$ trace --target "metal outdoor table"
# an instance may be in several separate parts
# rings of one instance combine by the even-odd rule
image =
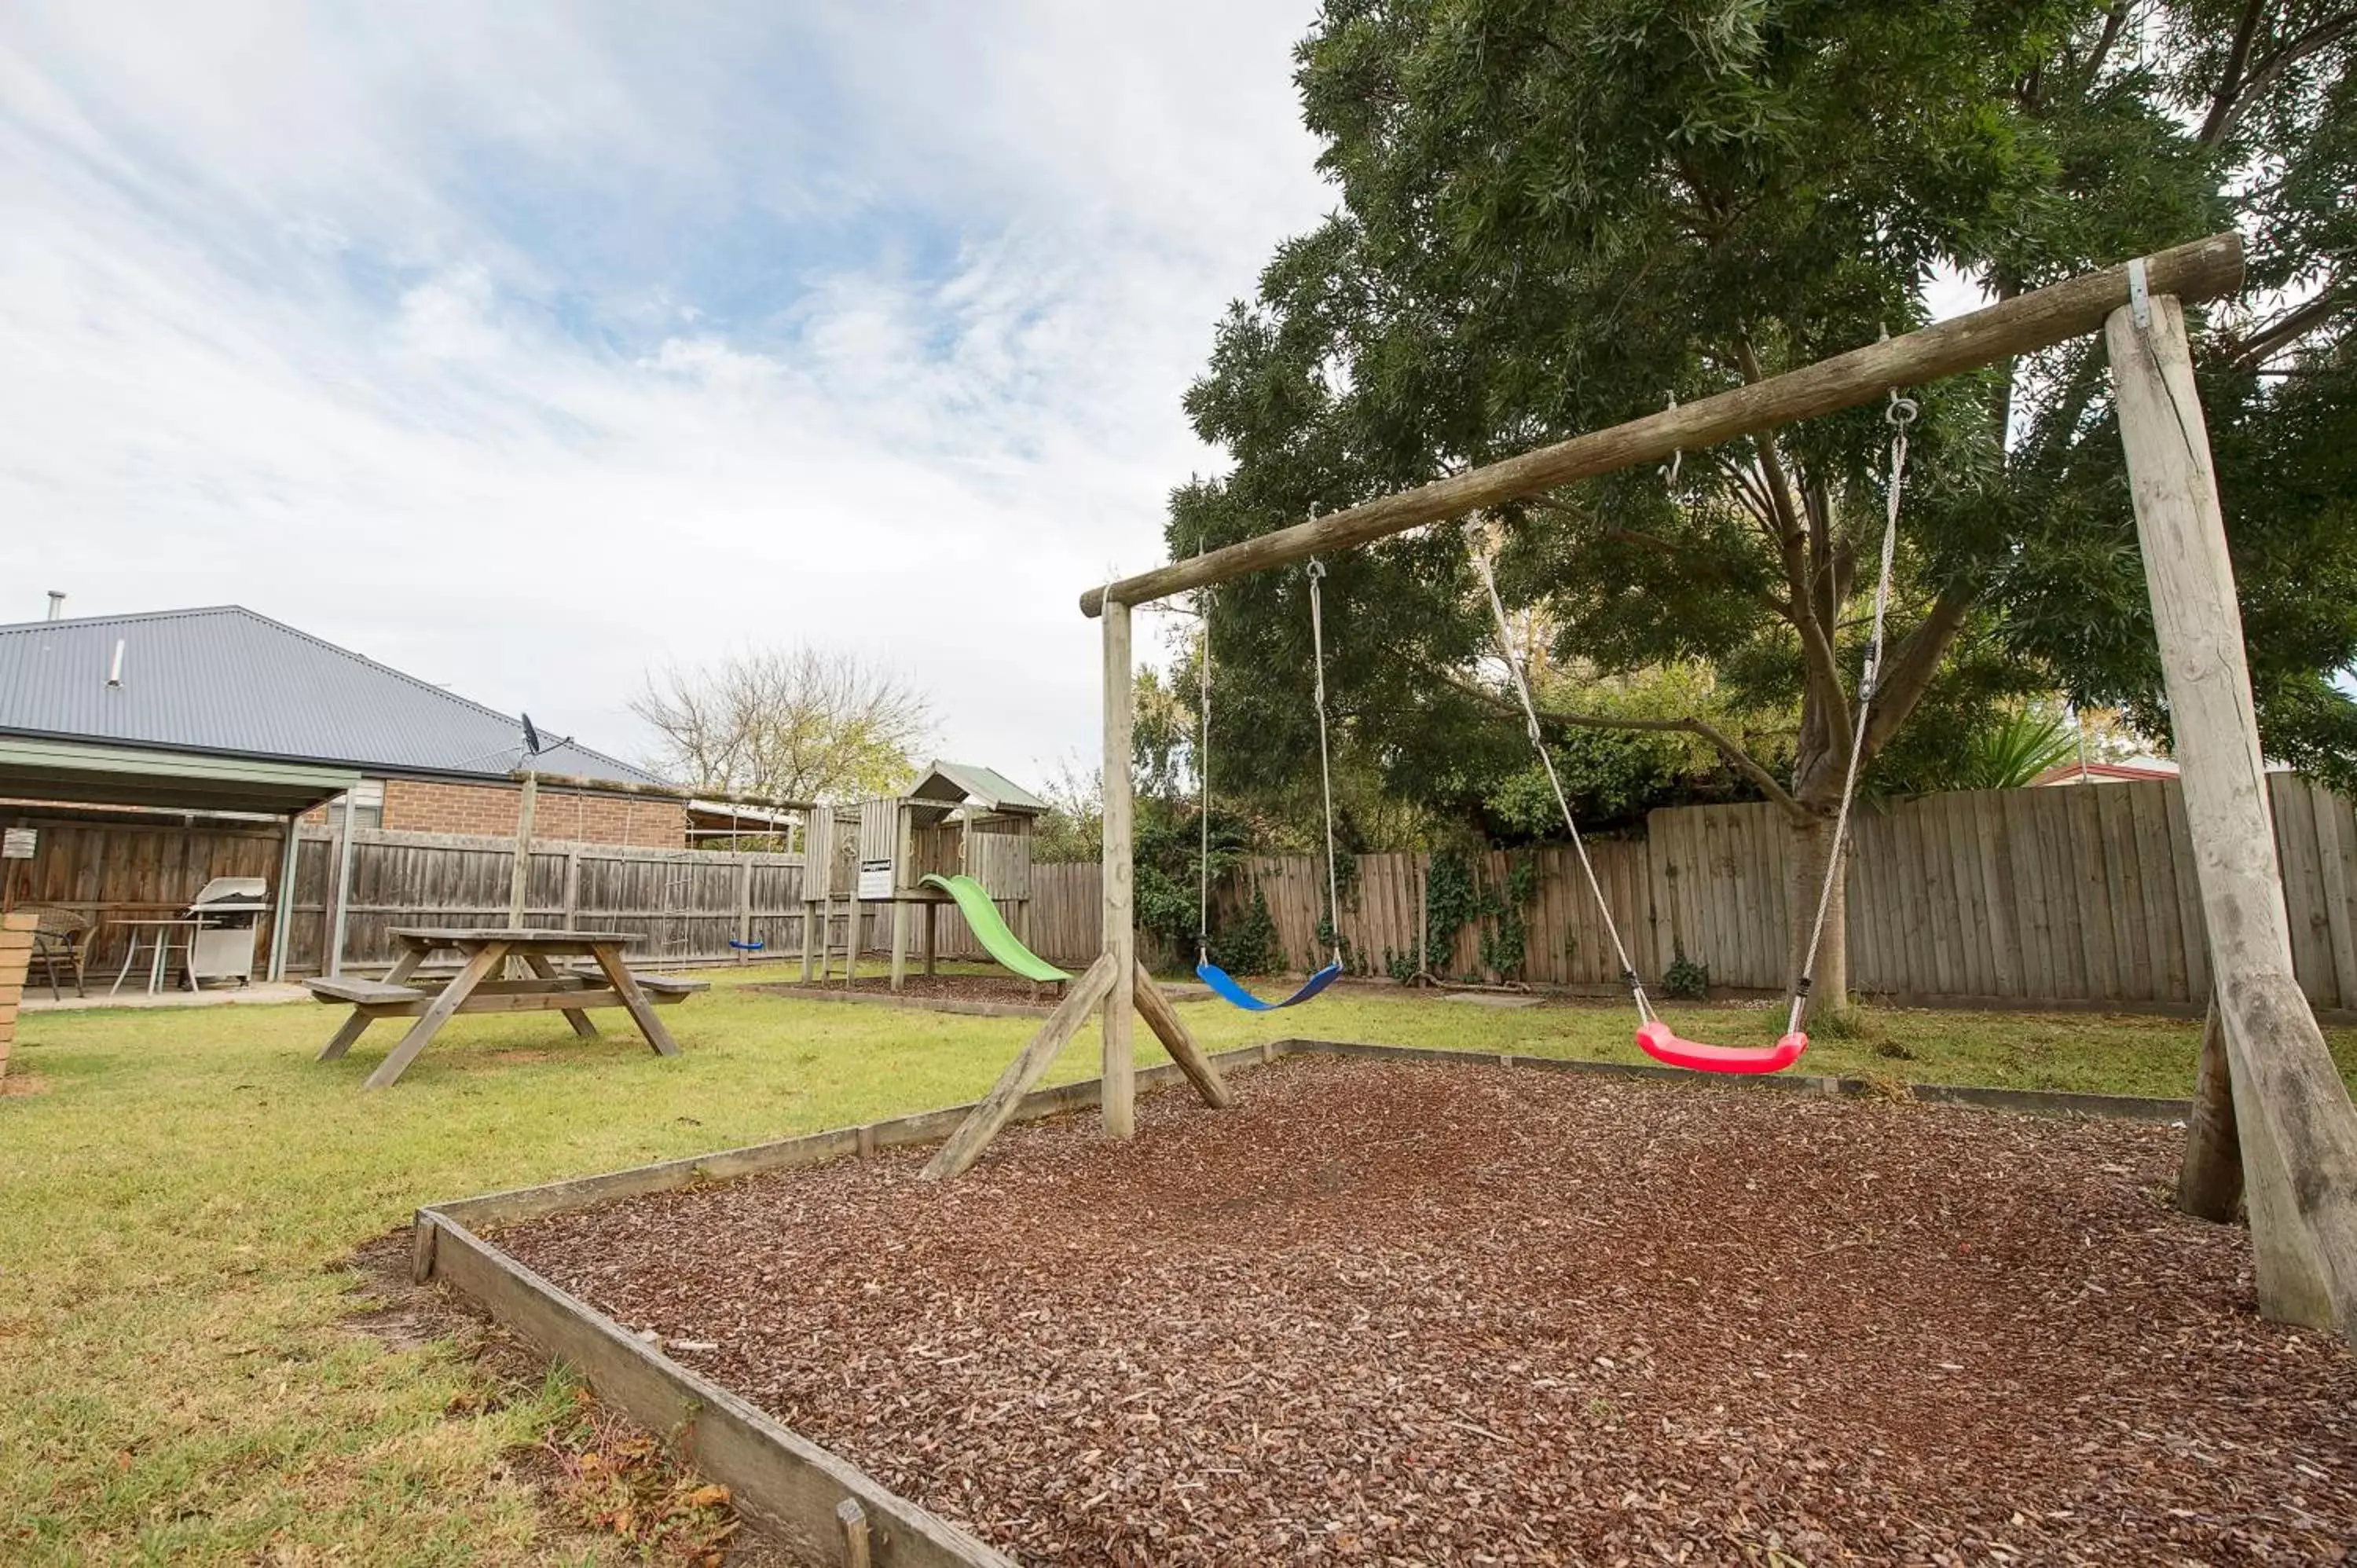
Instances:
[[[185,953],[192,953],[195,934],[205,924],[201,920],[180,918],[112,918],[107,924],[126,929],[130,934],[124,961],[108,995],[116,994],[132,969],[144,940],[149,947],[147,994],[160,994],[169,973],[171,954],[176,946]],[[192,961],[185,966],[189,991],[198,990]]]
[[[653,1009],[708,988],[707,983],[634,974],[622,961],[629,938],[619,933],[502,929],[396,929],[390,933],[400,950],[382,981],[327,978],[306,982],[319,1001],[349,1003],[354,1010],[320,1053],[321,1061],[338,1059],[380,1017],[412,1017],[415,1021],[363,1087],[380,1089],[396,1081],[446,1023],[458,1014],[562,1010],[576,1036],[597,1036],[587,1009],[617,1005],[626,1010],[653,1050],[663,1056],[677,1055],[677,1046]],[[458,953],[463,966],[447,981],[413,978],[430,955],[446,951]],[[595,962],[595,975],[561,972],[551,960],[585,957]],[[530,979],[496,979],[509,957],[518,957],[532,972]]]

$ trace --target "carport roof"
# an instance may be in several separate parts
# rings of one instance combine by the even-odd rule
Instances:
[[[361,780],[358,770],[328,765],[268,761],[201,754],[0,735],[0,799],[156,807],[192,811],[246,811],[284,815],[307,810],[347,791]]]

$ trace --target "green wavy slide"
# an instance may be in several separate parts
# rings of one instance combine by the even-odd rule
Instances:
[[[1006,924],[991,897],[978,882],[969,876],[929,875],[922,879],[925,885],[940,887],[953,898],[981,944],[995,961],[1026,979],[1037,982],[1069,982],[1071,976],[1029,950]]]

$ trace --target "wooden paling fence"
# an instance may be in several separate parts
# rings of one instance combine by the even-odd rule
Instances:
[[[1846,881],[1852,984],[1859,990],[1910,1002],[2200,1005],[2211,984],[2179,787],[2172,780],[1943,794],[1867,808],[1857,821]],[[1792,918],[1792,833],[1774,806],[1750,804],[1667,809],[1651,814],[1643,839],[1591,841],[1589,852],[1636,970],[1655,983],[1681,952],[1724,987],[1770,992],[1783,987]],[[2350,801],[2297,775],[2276,773],[2269,784],[2298,981],[2315,1006],[2357,1010],[2357,819]],[[1613,985],[1619,966],[1571,849],[1550,846],[1534,851],[1535,894],[1523,911],[1524,960],[1510,978],[1553,985]],[[1340,930],[1353,970],[1377,975],[1415,953],[1427,855],[1361,855],[1345,886]],[[1266,901],[1287,964],[1303,971],[1327,961],[1317,935],[1327,908],[1322,862],[1298,855],[1254,860],[1219,897],[1228,918],[1257,890]],[[1100,946],[1096,866],[1040,866],[1034,930],[1050,934],[1059,961],[1086,962]],[[1448,978],[1482,977],[1480,926],[1467,924],[1429,967]],[[1488,887],[1503,888],[1514,857],[1496,853],[1474,858],[1471,869]]]
[[[2211,984],[2182,804],[2174,780],[1938,795],[1867,809],[1857,822],[1846,881],[1852,982],[1860,990],[1910,1001],[2199,1005]],[[1655,983],[1681,951],[1723,986],[1770,992],[1782,987],[1792,918],[1791,833],[1774,807],[1752,804],[1656,811],[1641,838],[1596,840],[1588,849],[1638,972]],[[797,957],[802,945],[802,856],[537,843],[528,871],[526,921],[629,933],[634,961],[651,966],[729,961],[732,941],[764,942],[767,956]],[[91,912],[176,914],[211,875],[275,876],[283,842],[277,830],[60,822],[48,824],[18,898]],[[512,841],[365,829],[356,831],[344,963],[363,969],[389,962],[392,926],[501,924],[507,917]],[[2357,1010],[2357,819],[2349,801],[2297,775],[2274,774],[2269,785],[2298,979],[2316,1006]],[[1568,845],[1531,851],[1533,896],[1523,910],[1523,958],[1510,977],[1548,986],[1611,987],[1619,964]],[[1346,881],[1340,931],[1353,970],[1376,974],[1415,963],[1428,855],[1361,855]],[[1307,856],[1254,859],[1217,892],[1224,918],[1265,897],[1287,964],[1303,971],[1322,963],[1323,865]],[[1035,865],[1028,927],[1034,950],[1066,967],[1086,965],[1102,949],[1101,870],[1092,864]],[[340,846],[332,829],[306,825],[300,836],[288,958],[295,973],[323,967]],[[1482,927],[1469,923],[1427,966],[1448,978],[1483,975]],[[938,952],[949,960],[984,957],[962,918],[946,909],[937,917]],[[1486,887],[1503,889],[1517,856],[1492,852],[1469,867]],[[888,907],[864,913],[863,949],[881,954],[891,940]],[[102,929],[101,972],[117,957],[112,929]],[[1192,957],[1148,945],[1148,961],[1166,965]]]
[[[740,950],[730,943],[762,944],[759,956],[798,958],[802,948],[803,859],[800,854],[673,850],[537,842],[527,870],[524,920],[529,925],[627,933],[632,962],[650,968],[732,961]],[[381,967],[392,961],[391,929],[396,927],[500,925],[507,921],[515,848],[511,839],[364,829],[355,831],[342,962],[349,968]],[[298,848],[288,968],[299,973],[320,971],[331,933],[341,844],[332,829],[305,827]],[[938,954],[951,960],[985,956],[952,908],[937,917]],[[890,907],[878,904],[863,909],[862,948],[873,953],[889,949]],[[1011,900],[1001,910],[1014,918]]]

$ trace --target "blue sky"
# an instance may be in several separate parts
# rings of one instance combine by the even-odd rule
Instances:
[[[624,706],[649,668],[801,639],[887,658],[938,698],[941,750],[1033,776],[1094,736],[1094,630],[1071,607],[1083,585],[1159,559],[1158,518],[1169,487],[1218,460],[1191,439],[1177,404],[1227,299],[1248,292],[1272,246],[1330,206],[1295,114],[1288,51],[1313,7],[1244,0],[1133,7],[1012,0],[992,5],[447,4],[333,8],[221,0],[175,7],[14,0],[0,23],[0,506],[12,539],[0,620],[37,617],[51,586],[77,615],[237,601],[612,750],[643,745]]]

